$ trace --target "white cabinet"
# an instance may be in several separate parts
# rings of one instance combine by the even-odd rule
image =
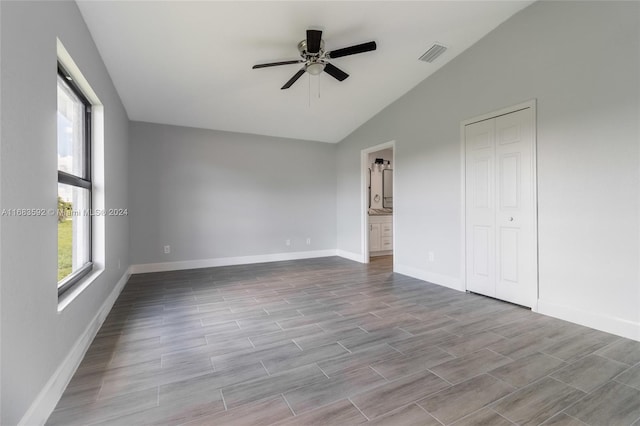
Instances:
[[[392,215],[371,215],[369,218],[369,249],[371,256],[380,255],[391,254],[393,247],[393,222]]]
[[[370,223],[369,228],[370,226],[369,241],[369,251],[381,251],[381,223]]]

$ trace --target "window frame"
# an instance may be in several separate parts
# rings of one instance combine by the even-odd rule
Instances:
[[[92,174],[92,104],[84,94],[75,81],[72,75],[66,70],[62,64],[58,60],[57,67],[57,75],[79,99],[84,106],[84,115],[83,142],[84,146],[83,167],[83,176],[81,177],[57,169],[57,183],[77,187],[88,190],[88,207],[90,213],[92,208],[93,189]],[[88,262],[79,269],[65,277],[57,283],[58,297],[60,297],[66,292],[77,284],[93,270],[93,224],[92,216],[89,216],[88,249]]]

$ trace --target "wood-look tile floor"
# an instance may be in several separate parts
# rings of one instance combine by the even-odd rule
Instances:
[[[640,343],[534,313],[519,307],[476,295],[458,292],[391,272],[391,257],[376,258],[367,266],[332,256],[328,258],[137,275],[132,276],[88,351],[47,424],[52,425],[180,425],[344,425],[364,423],[396,425],[629,425],[640,426]]]

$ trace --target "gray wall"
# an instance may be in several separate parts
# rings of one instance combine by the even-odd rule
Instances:
[[[461,199],[461,156],[459,124],[462,120],[531,99],[537,98],[540,301],[549,312],[555,309],[576,313],[576,320],[640,329],[639,240],[639,119],[640,37],[640,2],[538,2],[517,14],[342,141],[338,149],[338,249],[360,253],[360,150],[395,139],[395,262],[400,269],[453,286],[462,286]],[[435,252],[435,262],[428,262],[427,251]]]
[[[133,264],[141,264],[248,256],[315,250],[336,249],[335,160],[336,146],[331,144],[137,122],[132,122],[130,129],[131,144],[130,151],[130,201],[132,216],[131,250]],[[163,254],[163,245],[171,245],[171,254]],[[287,239],[291,240],[291,246],[284,245]],[[306,238],[311,238],[311,245],[306,244]]]
[[[107,207],[127,207],[127,167],[128,121],[123,107],[78,10],[75,2],[1,2],[1,100],[3,107],[1,120],[0,203],[3,208],[55,208],[57,195],[56,124],[56,37],[60,38],[103,104],[105,111],[105,202]],[[1,365],[2,425],[14,425],[21,419],[44,386],[61,364],[125,271],[128,265],[128,219],[124,217],[106,217],[106,270],[62,312],[58,312],[57,281],[57,223],[55,215],[37,218],[2,217],[0,221],[2,270],[0,275],[1,287]],[[122,266],[118,271],[118,259]]]

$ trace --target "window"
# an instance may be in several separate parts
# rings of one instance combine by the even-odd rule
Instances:
[[[58,295],[60,296],[78,282],[92,270],[91,239],[91,211],[92,191],[91,168],[91,105],[62,65],[58,64],[57,93],[57,143],[58,165]]]

